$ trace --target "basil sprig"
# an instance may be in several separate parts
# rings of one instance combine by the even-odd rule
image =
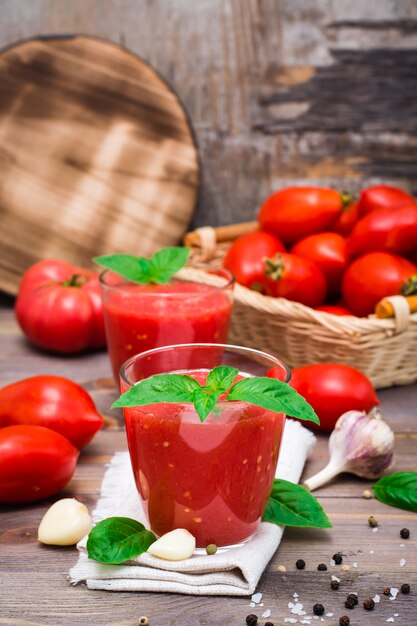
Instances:
[[[415,512],[417,513],[417,472],[397,472],[385,476],[380,479],[372,486],[376,498],[383,503],[395,507]]]
[[[86,545],[89,558],[102,563],[119,564],[143,553],[156,541],[156,536],[150,531],[146,529],[144,525],[137,521],[130,518],[122,517],[111,517],[101,521],[90,531]]]
[[[262,519],[265,521],[281,525],[299,527],[331,528],[332,525],[322,507],[316,498],[303,486],[281,479],[275,479]]]
[[[117,254],[95,257],[93,261],[129,280],[141,284],[146,284],[150,283],[159,284],[167,284],[170,280],[178,271],[184,267],[187,262],[190,251],[188,248],[176,247],[166,247],[156,252],[151,258],[139,257],[127,254]]]
[[[289,416],[319,424],[319,419],[313,409],[303,397],[287,384],[274,378],[264,377],[249,377],[232,384],[238,372],[236,368],[225,366],[219,366],[210,371],[207,377],[206,384],[202,385],[192,377],[185,374],[157,374],[141,381],[122,394],[117,401],[113,403],[112,408],[143,406],[162,402],[171,403],[193,403],[201,422],[205,421],[211,411],[215,411],[217,401],[221,395],[225,393],[225,400],[246,402],[275,412],[284,413]]]

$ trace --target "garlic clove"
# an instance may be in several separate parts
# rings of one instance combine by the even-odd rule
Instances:
[[[372,410],[369,414],[359,411],[348,411],[339,418],[329,439],[329,451],[330,459],[327,466],[317,474],[304,482],[304,486],[311,491],[321,486],[342,472],[348,472],[364,478],[377,479],[393,466],[394,450],[394,434],[388,424],[382,420],[379,411]]]
[[[196,543],[195,537],[186,529],[176,529],[162,536],[148,548],[148,552],[153,555],[162,559],[172,561],[178,561],[187,559],[192,556],[195,549]]]
[[[86,506],[75,499],[71,498],[66,498],[58,501],[49,508],[42,519],[38,529],[38,539],[42,544],[66,546],[74,545],[90,531],[92,523],[91,517]]]

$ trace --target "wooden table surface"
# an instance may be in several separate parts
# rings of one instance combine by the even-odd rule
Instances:
[[[338,626],[340,615],[349,614],[352,626],[380,626],[392,617],[397,625],[417,626],[417,515],[361,498],[362,491],[371,484],[347,475],[316,492],[335,527],[330,531],[287,529],[282,542],[259,582],[257,590],[263,594],[261,607],[250,608],[250,598],[200,597],[173,594],[121,593],[88,590],[84,585],[70,586],[67,573],[77,560],[76,549],[47,547],[37,543],[37,527],[44,513],[53,501],[62,497],[77,497],[92,510],[98,497],[105,466],[115,451],[127,449],[122,425],[116,423],[101,431],[82,454],[73,480],[59,496],[30,506],[3,507],[0,512],[0,623],[22,626],[53,625],[104,625],[135,626],[141,615],[148,615],[150,626],[185,625],[201,626],[244,625],[248,613],[258,614],[260,626],[267,621],[283,626],[286,618],[295,618],[287,607],[296,592],[309,616],[316,601],[324,604],[326,613],[333,614],[310,622]],[[10,299],[0,302],[0,386],[41,372],[67,376],[80,383],[91,393],[101,411],[110,416],[109,407],[116,393],[106,352],[65,359],[39,352],[28,345],[21,335],[14,321]],[[407,387],[384,390],[379,393],[383,414],[396,432],[396,470],[417,470],[417,385]],[[360,605],[351,612],[343,606],[348,592],[357,592],[361,600],[379,593],[381,599],[373,612],[366,612]],[[305,475],[311,475],[323,466],[327,458],[326,437],[319,437],[313,456],[306,466]],[[352,567],[344,574],[337,565],[326,572],[317,571],[318,562],[328,562],[337,550],[344,554],[344,562]],[[410,595],[399,594],[394,602],[381,593],[386,586],[399,588],[406,581],[413,587]],[[371,513],[379,519],[379,532],[372,532],[366,521]],[[332,591],[329,585],[333,573],[341,579],[340,590]],[[411,534],[410,540],[401,540],[399,532],[402,527],[409,527]],[[298,571],[294,566],[298,558],[306,560],[306,570]],[[276,571],[280,563],[288,568],[285,574]],[[260,617],[268,608],[271,612],[270,619]],[[400,567],[402,557],[407,563]]]

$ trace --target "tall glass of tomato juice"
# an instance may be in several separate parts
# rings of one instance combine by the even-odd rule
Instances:
[[[228,402],[220,398],[216,408],[202,424],[192,403],[162,403],[124,409],[127,438],[135,482],[152,530],[159,536],[176,528],[187,528],[196,538],[197,547],[203,548],[213,543],[220,547],[228,547],[240,544],[252,536],[258,528],[274,479],[285,419],[284,415],[241,401]],[[148,351],[129,359],[121,368],[121,391],[125,392],[134,384],[154,374],[167,373],[186,373],[204,384],[209,370],[219,365],[238,367],[239,378],[249,376],[264,376],[271,367],[281,368],[284,383],[290,380],[289,368],[277,358],[259,351],[241,347],[215,344],[190,344],[169,346]]]
[[[226,341],[232,307],[234,276],[227,270],[221,269],[201,271],[196,268],[184,268],[181,273],[173,277],[169,284],[148,284],[142,285],[129,281],[106,269],[100,276],[103,299],[103,309],[107,343],[115,379],[118,381],[121,366],[128,358],[150,349],[175,343],[222,343]]]

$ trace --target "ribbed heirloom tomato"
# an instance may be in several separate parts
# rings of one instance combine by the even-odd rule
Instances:
[[[93,272],[73,266],[63,261],[55,260],[43,260],[33,265],[24,275],[20,284],[15,309],[17,319],[23,331],[32,343],[42,348],[56,352],[67,353],[76,353],[91,348],[105,347],[105,336],[101,294],[98,275]]]
[[[323,232],[311,235],[297,242],[291,249],[291,253],[295,255],[314,262],[324,275],[331,293],[337,293],[340,289],[341,280],[348,261],[346,239],[339,234],[332,232]]]
[[[264,259],[269,258],[280,252],[285,252],[285,247],[279,239],[270,233],[259,231],[240,236],[232,243],[225,256],[223,263],[225,268],[232,272],[238,283],[249,288],[258,290],[261,286],[262,278],[265,267]]]
[[[324,302],[327,289],[325,277],[319,268],[312,262],[306,259],[300,258],[292,254],[284,253],[279,253],[276,257],[267,260],[263,280],[263,284],[266,294],[275,297],[283,297],[303,304],[314,308]]]
[[[276,192],[269,197],[262,205],[259,210],[258,219],[261,228],[276,235],[286,244],[291,244],[313,233],[328,230],[335,224],[341,213],[344,206],[351,198],[341,194],[332,189],[316,187],[289,187]]]

